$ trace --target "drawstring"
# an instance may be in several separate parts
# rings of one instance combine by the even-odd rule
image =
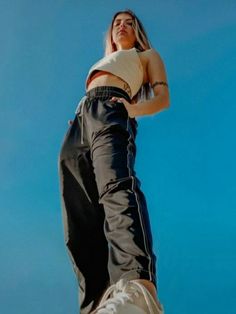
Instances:
[[[81,144],[84,144],[83,136],[84,130],[84,118],[83,111],[85,102],[87,97],[85,95],[80,101],[78,105],[77,106],[75,113],[79,115],[77,116],[81,116]]]

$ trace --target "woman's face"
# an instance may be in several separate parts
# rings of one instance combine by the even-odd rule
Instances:
[[[135,33],[133,27],[133,20],[132,16],[127,13],[121,13],[116,16],[116,17],[113,23],[112,32],[112,37],[113,41],[116,45],[118,50],[123,49],[129,49],[133,47],[134,47],[136,39]]]

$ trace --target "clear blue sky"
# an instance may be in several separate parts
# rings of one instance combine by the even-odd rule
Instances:
[[[167,314],[232,314],[236,313],[235,297],[236,285],[236,227],[236,173],[235,124],[236,108],[235,104],[236,42],[236,4],[234,0],[185,1],[181,0],[155,1],[98,1],[53,0],[32,1],[0,0],[0,148],[0,192],[1,226],[0,267],[1,271],[0,290],[0,312],[4,314],[74,314],[78,313],[77,284],[64,244],[57,166],[57,157],[63,137],[68,127],[67,120],[73,118],[76,104],[84,93],[84,81],[90,66],[103,55],[103,37],[114,12],[126,8],[134,10],[144,24],[153,46],[161,55],[166,66],[171,96],[171,106],[169,110],[153,116],[138,118],[137,158],[136,167],[148,203],[158,261],[159,295]]]

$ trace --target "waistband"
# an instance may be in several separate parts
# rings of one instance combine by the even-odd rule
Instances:
[[[128,94],[122,89],[117,87],[109,86],[101,86],[93,88],[85,93],[88,98],[93,98],[106,99],[114,96],[115,97],[121,97],[125,98],[129,103],[131,100]]]

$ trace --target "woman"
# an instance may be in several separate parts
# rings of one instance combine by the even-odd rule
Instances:
[[[106,55],[90,69],[86,82],[86,94],[80,102],[74,119],[64,139],[60,154],[59,163],[65,237],[66,243],[78,281],[80,309],[82,314],[129,313],[162,313],[163,309],[157,298],[155,258],[152,247],[152,239],[145,197],[140,188],[140,182],[135,173],[134,164],[136,151],[135,140],[137,129],[136,117],[160,112],[169,106],[169,98],[167,80],[164,65],[160,56],[150,45],[141,23],[131,10],[117,12],[114,16],[106,37]]]

